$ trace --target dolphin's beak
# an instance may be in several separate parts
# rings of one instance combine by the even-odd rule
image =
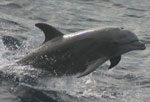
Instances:
[[[136,49],[134,50],[142,50],[146,49],[146,47],[144,43],[140,41],[135,41],[137,42],[132,42],[131,45],[134,46],[132,47]]]

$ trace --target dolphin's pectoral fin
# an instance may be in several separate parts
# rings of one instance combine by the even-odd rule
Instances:
[[[114,57],[110,59],[111,64],[108,69],[110,69],[115,66],[120,62],[121,58],[121,56],[116,56],[118,57]]]
[[[38,23],[34,25],[43,31],[45,35],[45,39],[44,43],[47,42],[47,41],[59,36],[63,35],[63,33],[62,33],[55,28],[50,25],[43,23]]]
[[[88,66],[86,70],[78,75],[77,78],[83,77],[83,76],[87,75],[97,69],[99,65],[101,65],[108,59],[106,58],[101,58],[97,60],[93,62],[93,63]]]

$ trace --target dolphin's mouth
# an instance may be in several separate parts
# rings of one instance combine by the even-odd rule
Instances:
[[[141,41],[133,41],[135,42],[131,42],[130,45],[131,46],[136,50],[142,50],[146,49],[146,48],[145,44]]]

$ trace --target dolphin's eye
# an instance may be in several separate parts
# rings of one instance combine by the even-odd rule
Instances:
[[[124,29],[122,26],[120,29]]]
[[[118,41],[114,41],[113,44],[114,45],[119,45],[119,42]]]

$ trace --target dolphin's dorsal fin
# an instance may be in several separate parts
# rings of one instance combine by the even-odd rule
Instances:
[[[102,58],[101,58],[95,61],[87,67],[87,68],[84,72],[80,73],[81,74],[76,77],[78,78],[82,77],[86,75],[87,75],[92,72],[98,68],[98,66],[102,65],[102,64],[108,59],[104,57]]]
[[[47,42],[47,41],[59,36],[63,35],[63,33],[62,33],[55,28],[50,25],[43,23],[38,23],[34,25],[43,31],[45,35],[45,39],[44,43]]]
[[[115,66],[120,62],[121,58],[121,56],[116,56],[118,57],[114,57],[110,59],[111,64],[108,69],[110,69]]]

